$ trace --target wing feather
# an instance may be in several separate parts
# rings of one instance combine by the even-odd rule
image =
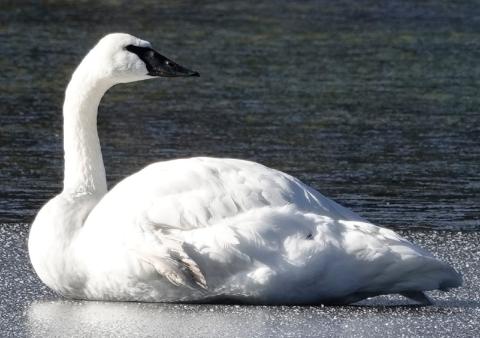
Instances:
[[[319,214],[336,219],[344,213],[346,219],[362,219],[353,213],[329,200],[291,176],[256,163],[238,160],[207,158],[194,158],[161,162],[149,166],[119,183],[102,199],[89,216],[85,226],[92,228],[92,236],[99,233],[98,223],[107,238],[117,235],[139,259],[153,266],[156,272],[172,284],[205,291],[211,278],[228,278],[228,273],[237,274],[244,269],[251,269],[253,265],[265,267],[277,260],[292,256],[289,264],[299,256],[286,252],[284,256],[278,254],[277,249],[281,248],[286,237],[305,238],[312,233],[311,222],[299,217],[297,212]],[[262,257],[271,257],[272,262],[262,261]],[[214,265],[222,269],[211,270]],[[313,242],[305,247],[313,246]]]

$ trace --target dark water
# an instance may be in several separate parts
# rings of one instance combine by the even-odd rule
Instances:
[[[395,228],[480,229],[480,98],[478,91],[480,76],[480,25],[478,5],[437,1],[414,2],[402,1],[371,2],[355,1],[234,1],[227,4],[208,1],[111,1],[98,2],[22,1],[3,1],[0,5],[0,183],[0,222],[31,222],[38,208],[61,189],[62,171],[61,107],[64,89],[73,70],[87,51],[106,33],[116,31],[128,32],[150,41],[164,54],[200,72],[201,78],[162,80],[118,86],[108,92],[100,107],[99,126],[108,178],[111,185],[151,162],[163,159],[204,155],[243,158],[261,162],[292,174],[377,224]]]

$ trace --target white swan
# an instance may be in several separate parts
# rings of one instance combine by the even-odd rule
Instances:
[[[96,126],[97,110],[101,98],[112,85],[157,77],[194,76],[199,74],[174,63],[153,50],[149,43],[127,34],[110,34],[99,41],[78,66],[67,88],[63,110],[65,163],[64,190],[41,209],[33,223],[29,238],[29,253],[34,270],[45,284],[66,297],[83,299],[169,302],[233,301],[262,304],[350,303],[371,296],[390,293],[399,293],[424,303],[428,302],[423,290],[446,289],[461,286],[461,277],[455,270],[391,231],[371,224],[289,175],[253,162],[232,159],[200,158],[182,159],[155,163],[127,178],[108,192]]]

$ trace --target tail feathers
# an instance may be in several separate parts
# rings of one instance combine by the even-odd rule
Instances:
[[[429,261],[430,264],[425,264],[424,269],[420,270],[416,277],[419,279],[424,278],[428,279],[433,283],[433,287],[427,288],[422,288],[422,290],[427,290],[438,289],[443,291],[447,291],[452,288],[456,288],[462,286],[462,275],[449,265],[435,259]],[[427,282],[425,286],[429,284]]]
[[[431,305],[434,303],[433,302],[424,292],[420,291],[403,291],[405,292],[400,292],[400,296],[401,295],[412,300],[417,302],[423,305]]]
[[[450,267],[451,271],[450,275],[449,273],[449,278],[445,278],[442,282],[440,282],[438,289],[442,291],[447,291],[451,289],[452,288],[456,288],[462,286],[463,282],[463,280],[462,275]]]
[[[462,284],[462,276],[450,266],[432,257],[416,256],[401,260],[385,269],[378,279],[381,284],[391,286],[390,291],[396,293],[418,291],[440,290],[445,291],[452,288],[460,287]]]

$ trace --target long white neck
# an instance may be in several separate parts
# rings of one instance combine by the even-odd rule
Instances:
[[[64,121],[64,141],[65,161],[64,184],[64,192],[74,196],[89,194],[102,195],[107,192],[107,186],[105,172],[97,129],[97,113],[99,104],[102,97],[112,84],[94,75],[90,70],[88,60],[84,60],[75,71],[67,88],[63,109]]]

